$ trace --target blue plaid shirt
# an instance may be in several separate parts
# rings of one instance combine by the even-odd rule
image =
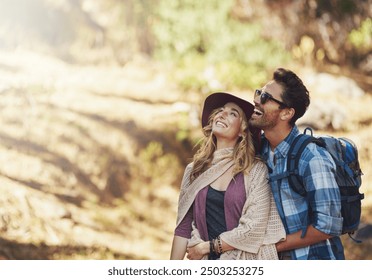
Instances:
[[[344,255],[343,246],[340,239],[342,228],[341,206],[340,195],[338,187],[334,177],[335,171],[335,164],[330,155],[325,149],[320,147],[313,143],[310,143],[303,152],[298,167],[308,194],[308,201],[303,197],[292,190],[289,186],[287,178],[271,182],[272,189],[277,208],[286,230],[287,234],[295,233],[303,229],[307,225],[311,224],[317,229],[327,234],[333,235],[333,238],[305,247],[290,251],[292,259],[344,259]],[[263,140],[262,155],[268,165],[270,173],[270,177],[286,172],[286,168],[287,154],[291,144],[300,131],[295,125],[290,134],[278,145],[274,151],[275,164],[269,159],[270,149],[267,139]],[[311,206],[311,210],[308,212],[308,202]]]

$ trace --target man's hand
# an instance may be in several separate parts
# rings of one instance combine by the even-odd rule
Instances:
[[[187,258],[191,260],[198,260],[202,259],[204,255],[208,254],[210,250],[209,243],[210,242],[202,242],[192,247],[188,247],[186,251],[187,253]]]

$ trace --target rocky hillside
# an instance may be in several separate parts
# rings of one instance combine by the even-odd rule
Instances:
[[[179,184],[184,167],[192,155],[193,139],[199,137],[198,118],[202,97],[195,93],[186,94],[178,91],[176,86],[168,81],[165,70],[145,60],[138,60],[123,67],[99,67],[70,65],[49,56],[19,50],[10,52],[0,51],[0,193],[0,259],[168,259],[175,219]],[[330,93],[315,90],[314,103],[331,105],[317,111],[325,122],[318,128],[323,132],[335,129],[353,138],[360,147],[364,179],[363,190],[366,194],[363,218],[364,223],[372,223],[371,209],[372,203],[372,149],[365,143],[372,143],[372,127],[371,96],[367,94],[350,96],[340,94],[330,97]],[[363,249],[345,239],[349,258],[372,258],[367,240]],[[319,78],[319,76],[307,73],[309,77]]]

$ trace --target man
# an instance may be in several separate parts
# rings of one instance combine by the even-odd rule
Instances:
[[[341,235],[342,225],[340,193],[334,177],[335,165],[328,151],[311,142],[302,153],[298,168],[308,194],[306,198],[293,191],[286,178],[271,181],[271,186],[277,207],[287,233],[286,240],[276,244],[280,259],[344,259],[344,250],[339,235]],[[260,90],[256,90],[254,99],[255,109],[250,121],[250,125],[264,130],[261,154],[268,164],[271,179],[279,174],[283,174],[286,170],[287,155],[289,148],[299,131],[295,124],[297,119],[303,116],[310,103],[309,93],[300,78],[293,72],[279,67],[273,74],[273,79]]]

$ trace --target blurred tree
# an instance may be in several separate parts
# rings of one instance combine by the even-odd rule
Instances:
[[[371,70],[371,33],[370,22],[372,10],[370,0],[299,0],[295,1],[283,0],[211,0],[207,1],[189,0],[71,0],[64,1],[39,0],[0,0],[0,47],[13,48],[22,47],[48,51],[70,61],[92,63],[96,62],[125,64],[139,55],[176,62],[179,70],[175,75],[185,89],[221,88],[234,86],[246,88],[254,87],[266,78],[264,72],[278,65],[288,62],[290,53],[304,64],[320,68],[330,65],[345,66],[357,71],[368,74]]]
[[[359,28],[354,29],[350,32],[348,37],[349,41],[352,45],[352,50],[351,54],[352,62],[355,67],[362,66],[361,68],[365,70],[368,73],[372,73],[372,18],[368,18],[362,22]]]
[[[261,4],[262,8],[266,13],[271,15],[270,18],[264,17],[255,18],[264,26],[272,26],[273,21],[276,23],[275,30],[265,28],[269,31],[265,34],[270,38],[275,38],[285,42],[287,50],[294,50],[297,57],[302,58],[306,61],[308,54],[299,52],[297,48],[299,47],[304,36],[311,39],[315,45],[310,55],[312,63],[312,66],[322,68],[331,65],[336,65],[340,67],[349,67],[355,71],[363,72],[367,74],[370,70],[365,66],[372,64],[371,59],[372,46],[370,43],[368,49],[356,45],[349,40],[350,33],[356,30],[361,30],[366,21],[372,17],[372,4],[370,0],[301,0],[295,1],[251,0],[256,7]],[[365,32],[364,38],[371,37],[371,30]],[[255,13],[250,17],[245,16],[245,19],[250,19],[258,15]],[[238,0],[238,2],[247,2],[244,0]],[[242,13],[244,16],[248,13]]]
[[[235,0],[220,1],[216,0],[205,1],[191,0],[161,0],[156,9],[152,29],[156,39],[155,57],[169,60],[178,61],[178,65],[181,72],[180,77],[181,83],[185,89],[195,89],[199,90],[204,87],[206,91],[233,87],[250,88],[257,86],[266,78],[266,70],[280,64],[288,58],[285,50],[276,42],[268,39],[262,38],[260,34],[260,26],[253,21],[241,22],[234,14]],[[192,69],[192,73],[187,71],[181,69]]]

